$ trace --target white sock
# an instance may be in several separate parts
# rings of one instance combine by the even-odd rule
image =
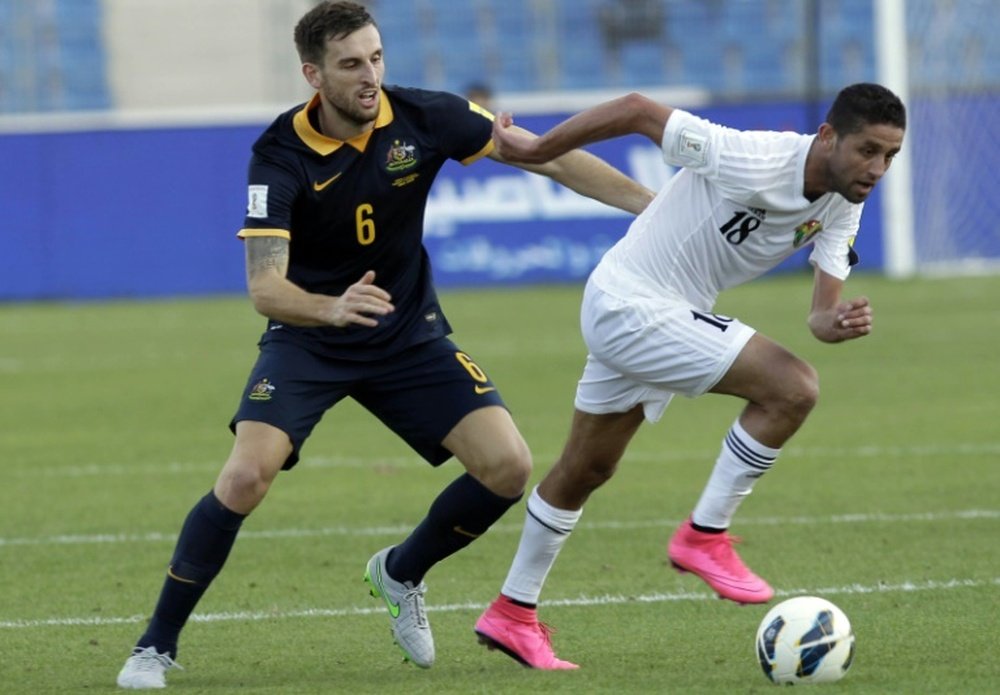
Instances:
[[[692,514],[692,522],[699,526],[718,529],[728,529],[736,510],[761,476],[771,468],[781,450],[764,446],[748,435],[737,420],[727,433],[711,476]]]
[[[526,603],[537,604],[544,583],[564,543],[574,528],[582,513],[582,509],[573,511],[557,509],[541,499],[536,485],[527,502],[527,512],[518,549],[501,591],[506,596]]]

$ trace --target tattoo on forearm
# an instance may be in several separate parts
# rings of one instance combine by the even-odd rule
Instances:
[[[248,277],[252,277],[258,273],[275,269],[281,276],[285,276],[287,269],[289,254],[289,240],[278,237],[253,237],[246,240],[246,264]]]

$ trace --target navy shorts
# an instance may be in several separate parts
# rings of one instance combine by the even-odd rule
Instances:
[[[282,468],[289,469],[298,461],[301,447],[325,412],[345,397],[351,397],[379,419],[432,465],[438,466],[453,455],[440,443],[465,415],[484,406],[505,406],[496,388],[483,370],[448,338],[443,337],[411,348],[385,361],[365,362],[330,359],[287,340],[266,340],[261,342],[259,355],[230,426],[235,431],[236,422],[247,420],[265,422],[287,433],[294,449]]]

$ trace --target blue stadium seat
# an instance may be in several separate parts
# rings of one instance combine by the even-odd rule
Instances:
[[[491,14],[499,33],[508,38],[514,33],[526,34],[531,32],[531,9],[524,0],[483,0],[482,7]],[[450,0],[438,0],[442,5],[450,7],[456,5]]]
[[[4,38],[0,52],[0,67],[5,95],[0,108],[5,111],[87,109],[102,109],[110,106],[110,95],[106,77],[101,6],[100,0],[57,0],[49,5],[22,5],[5,0],[0,3],[0,36],[10,27],[15,27],[19,34]]]
[[[792,41],[799,40],[805,35],[806,9],[807,3],[795,1],[791,2],[784,0],[763,0],[762,9],[766,33],[768,40],[783,41]]]
[[[719,17],[718,24],[722,41],[733,41],[741,45],[755,41],[762,41],[765,18],[765,11],[761,0],[742,0],[738,2],[731,2],[726,4]]]
[[[57,0],[54,5],[55,12],[54,17],[56,26],[60,36],[79,38],[84,36],[99,37],[101,32],[102,13],[99,0]]]
[[[808,46],[807,5],[799,0],[665,0],[663,38],[626,38],[616,56],[609,55],[600,21],[600,10],[613,0],[401,0],[379,4],[378,20],[387,46],[387,82],[459,91],[472,82],[484,82],[503,92],[543,89],[584,89],[660,85],[693,85],[730,95],[796,93],[808,77],[803,61]],[[45,3],[0,0],[0,112],[38,109],[99,108],[111,102],[105,73],[101,0],[49,0]],[[1000,17],[1000,3],[989,0],[911,0],[907,7],[907,33],[911,48],[911,81],[915,89],[959,84],[968,87],[996,86],[1000,77],[1000,43],[994,36]],[[824,0],[818,5],[822,24],[818,45],[822,90],[832,91],[850,82],[876,79],[871,0]],[[49,73],[63,80],[43,81],[31,77]]]
[[[577,0],[562,0],[558,7],[556,18],[558,29],[558,58],[560,73],[560,86],[565,89],[593,89],[605,86],[608,73],[609,63],[597,16],[596,4]]]
[[[488,76],[497,92],[528,92],[541,86],[541,74],[538,58],[536,31],[529,3],[522,0],[482,0],[478,5],[492,20],[492,30],[496,37],[490,46],[490,71]]]
[[[539,79],[539,72],[534,66],[530,56],[511,56],[507,55],[501,62],[499,71],[495,77],[496,90],[500,92],[520,92],[531,91],[537,87]]]
[[[608,70],[608,61],[604,53],[604,47],[600,40],[591,39],[586,41],[581,40],[569,45],[564,45],[560,53],[559,58],[561,77],[561,86],[566,89],[592,89],[604,86]]]
[[[446,86],[453,91],[459,91],[472,82],[487,81],[488,73],[483,44],[478,35],[472,32],[460,33],[455,32],[441,46],[441,56],[446,78]]]
[[[621,56],[622,72],[628,83],[638,86],[662,86],[664,82],[665,47],[654,43],[638,42],[629,42],[622,47]]]

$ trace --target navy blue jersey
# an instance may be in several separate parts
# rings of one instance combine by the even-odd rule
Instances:
[[[417,344],[449,334],[451,330],[436,297],[429,259],[422,243],[424,209],[434,178],[447,158],[469,164],[492,151],[491,115],[462,98],[448,93],[396,87],[383,87],[380,111],[373,130],[345,142],[321,135],[310,121],[310,112],[318,106],[318,97],[279,116],[255,143],[248,176],[248,210],[240,237],[279,236],[291,240],[287,279],[310,292],[338,296],[370,269],[376,271],[375,283],[389,292],[396,311],[379,319],[378,327],[294,327],[270,320],[265,336],[302,342],[330,357],[353,360],[379,360]]]

